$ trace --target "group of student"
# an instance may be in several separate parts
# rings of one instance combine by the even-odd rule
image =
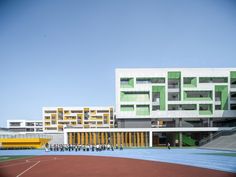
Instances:
[[[105,144],[89,145],[67,144],[46,144],[45,147],[45,151],[62,151],[60,152],[67,151],[76,151],[74,152],[81,151],[95,151],[99,152],[100,151],[109,150],[114,151],[114,149],[118,149],[123,150],[123,146],[121,143],[119,147],[117,143],[115,146],[113,146],[109,144]]]

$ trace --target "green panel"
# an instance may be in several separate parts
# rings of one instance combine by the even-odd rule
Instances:
[[[207,96],[209,97],[187,97],[187,91],[184,91],[184,93],[183,97],[184,101],[204,101],[202,100],[207,101],[211,101],[212,99],[212,92],[211,91],[208,93],[211,93]]]
[[[136,115],[150,115],[150,110],[149,105],[137,105],[136,110]]]
[[[231,71],[230,73],[230,77],[236,79],[236,71]]]
[[[121,108],[120,108],[122,112],[127,112],[134,111],[134,105],[121,105]]]
[[[199,110],[199,115],[212,115],[213,111],[212,106],[212,104],[207,104],[208,106],[208,110]],[[200,107],[201,103],[199,106]],[[203,103],[202,105],[204,105]],[[201,108],[199,108],[199,109],[200,109]]]
[[[191,77],[188,78],[192,80],[191,81],[189,84],[185,84],[184,82],[184,87],[190,88],[191,87],[197,87],[197,79],[198,78],[194,77],[189,78]],[[184,79],[185,79],[185,78],[184,77]]]
[[[122,91],[120,95],[120,101],[127,102],[137,102],[150,101],[149,94],[149,92],[126,92]]]
[[[181,72],[177,71],[173,71],[175,72],[168,72],[168,79],[180,79],[181,77]]]
[[[203,111],[199,111],[199,115],[212,115],[212,111],[210,110],[207,110]]]
[[[215,92],[220,92],[221,94],[221,110],[228,110],[228,86],[226,85],[216,85],[215,88]]]
[[[188,146],[195,146],[196,144],[196,139],[195,141],[192,137],[191,139],[191,136],[183,134],[182,135],[182,139],[183,145]],[[179,133],[176,134],[176,139],[179,139]]]
[[[134,78],[121,78],[120,81],[120,87],[123,88],[133,88],[134,86]],[[126,81],[126,83],[121,82],[123,81]]]
[[[165,86],[152,86],[152,92],[155,93],[160,93],[160,110],[165,110],[166,109],[166,105],[165,90]]]

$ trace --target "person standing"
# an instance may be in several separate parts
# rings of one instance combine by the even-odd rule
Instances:
[[[170,143],[168,141],[167,146],[167,147],[170,151]]]

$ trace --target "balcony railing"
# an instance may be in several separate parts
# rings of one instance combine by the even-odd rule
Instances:
[[[168,87],[169,89],[174,88],[179,88],[179,85],[175,84],[170,84],[172,85],[168,85]]]

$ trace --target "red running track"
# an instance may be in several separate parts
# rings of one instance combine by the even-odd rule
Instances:
[[[231,173],[208,169],[189,166],[176,164],[158,162],[141,160],[121,158],[108,157],[88,156],[38,156],[34,157],[14,160],[0,163],[0,177],[79,177],[77,176],[86,177],[235,177],[236,175],[235,173]]]

